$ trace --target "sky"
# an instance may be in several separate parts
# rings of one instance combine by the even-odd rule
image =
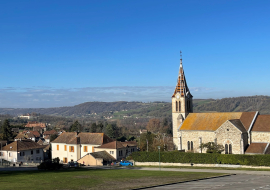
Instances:
[[[167,1],[153,0],[117,0],[113,1],[97,0],[74,1],[66,0],[48,1],[10,0],[0,2],[0,108],[41,108],[77,105],[84,102],[97,101],[140,101],[144,102],[159,101],[170,101],[175,87],[179,68],[180,50],[182,51],[183,65],[188,85],[194,99],[219,98],[258,95],[270,95],[269,81],[270,61],[270,1],[266,0],[257,1],[253,0],[192,0],[188,1],[172,0]]]

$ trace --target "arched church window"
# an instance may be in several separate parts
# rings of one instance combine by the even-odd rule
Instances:
[[[225,154],[228,154],[228,144],[225,144]]]
[[[179,111],[181,111],[181,102],[179,100]]]
[[[176,100],[176,111],[178,111],[178,102]]]
[[[229,154],[232,154],[232,146],[233,145],[229,144]]]
[[[188,150],[190,150],[190,141],[188,141],[187,146],[188,146]]]
[[[191,146],[191,150],[193,150],[193,141],[190,142]]]

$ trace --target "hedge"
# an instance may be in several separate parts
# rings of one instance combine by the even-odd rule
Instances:
[[[265,166],[270,166],[270,155],[251,155],[229,154],[217,154],[211,153],[213,154],[205,153],[186,153],[177,151],[173,151],[171,152],[160,152],[160,161],[164,163],[184,163],[217,164],[227,164],[242,165]],[[135,161],[142,162],[159,162],[159,153],[157,152],[135,152],[129,157]]]

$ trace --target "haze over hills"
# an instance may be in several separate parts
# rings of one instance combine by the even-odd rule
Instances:
[[[120,101],[118,102],[88,102],[73,106],[68,107],[46,108],[0,108],[0,114],[7,114],[15,116],[22,114],[35,112],[40,114],[47,115],[70,117],[89,117],[98,115],[102,118],[111,117],[109,118],[120,117],[148,117],[146,116],[155,117],[170,117],[171,113],[171,102],[153,102],[149,103],[137,102],[130,102]],[[249,111],[260,111],[261,114],[270,114],[270,96],[250,96],[246,97],[238,97],[218,99],[193,99],[194,107],[194,112],[226,112]]]

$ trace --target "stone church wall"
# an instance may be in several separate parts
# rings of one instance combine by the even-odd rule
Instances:
[[[231,144],[232,146],[232,154],[243,154],[243,147],[246,147],[247,145],[247,133],[243,133],[243,142],[242,139],[242,132],[231,123],[232,122],[227,121],[219,127],[215,132],[215,137],[217,140],[217,144],[220,144],[224,146],[225,148],[225,144]],[[222,152],[225,153],[225,152],[226,151]]]
[[[199,148],[200,144],[200,137],[202,142],[202,143],[213,142],[214,142],[215,136],[214,132],[210,131],[180,131],[179,134],[183,136],[181,136],[182,140],[182,149],[184,149],[186,153],[188,150],[188,141],[193,142],[193,151],[199,153],[201,152],[201,149]],[[207,151],[203,150],[202,152],[204,153]]]
[[[270,132],[258,132],[252,131],[251,134],[251,142],[270,142]]]

